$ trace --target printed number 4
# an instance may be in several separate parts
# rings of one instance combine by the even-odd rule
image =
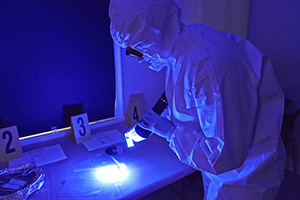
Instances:
[[[77,120],[78,125],[79,124],[82,129],[83,130],[79,130],[79,134],[82,136],[85,136],[86,132],[86,129],[84,125],[84,121],[83,118],[79,117]]]
[[[10,149],[10,146],[12,142],[13,138],[12,133],[8,131],[4,131],[6,132],[3,132],[2,137],[3,140],[5,140],[7,135],[8,137],[8,141],[6,147],[6,154],[12,153],[16,151],[15,148]]]
[[[137,110],[137,108],[138,107],[134,106],[133,117],[133,119],[137,121],[138,122],[139,122],[139,118]]]

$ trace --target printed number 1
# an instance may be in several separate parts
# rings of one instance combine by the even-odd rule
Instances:
[[[7,138],[5,137],[8,136],[8,141],[6,147],[6,154],[12,153],[16,151],[15,148],[10,149],[10,146],[12,142],[13,138],[12,133],[8,131],[4,131],[6,132],[3,132],[2,137],[3,140]]]
[[[83,129],[81,130],[79,130],[79,134],[82,136],[85,136],[86,132],[86,129],[84,125],[84,121],[83,118],[79,117],[77,120],[77,123],[81,125],[79,126]]]
[[[137,108],[138,107],[134,106],[133,117],[133,119],[137,121],[138,122],[139,122],[139,118],[137,110]]]

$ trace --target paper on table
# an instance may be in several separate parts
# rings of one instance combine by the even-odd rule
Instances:
[[[96,198],[99,193],[101,192],[102,188],[102,181],[95,178],[95,175],[96,169],[85,169],[81,170],[74,170],[71,174],[66,180],[62,182],[63,186],[62,190],[60,192],[57,196],[58,197],[72,199],[85,198],[83,199],[90,198]]]
[[[23,153],[23,157],[13,160],[9,162],[9,167],[15,166],[18,165],[33,164],[39,166],[41,166],[63,160],[67,158],[65,154],[60,145],[61,144],[57,144],[55,145],[43,148],[36,149],[28,152]]]
[[[84,142],[83,143],[89,152],[90,151],[91,151],[108,146],[122,142],[125,142],[125,139],[123,134],[118,131],[114,129],[115,130],[111,130],[95,134],[92,135],[92,139]]]

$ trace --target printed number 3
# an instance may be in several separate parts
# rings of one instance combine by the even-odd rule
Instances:
[[[16,151],[15,148],[10,149],[10,146],[12,142],[13,137],[11,132],[7,131],[5,131],[4,133],[3,131],[2,138],[3,140],[7,138],[5,137],[8,136],[8,141],[6,147],[6,154],[12,153]]]
[[[79,134],[82,136],[84,136],[86,133],[86,129],[84,125],[84,121],[83,118],[79,117],[77,120],[77,123],[81,125],[79,126],[83,129],[81,130],[79,130]]]

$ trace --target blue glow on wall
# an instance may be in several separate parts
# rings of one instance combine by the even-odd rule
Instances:
[[[17,125],[20,136],[49,131],[52,127],[63,128],[63,105],[83,103],[83,111],[88,113],[89,122],[114,116],[115,90],[115,77],[113,53],[113,42],[110,36],[108,10],[109,0],[86,0],[74,1],[70,0],[60,1],[55,0],[44,1],[32,0],[26,1],[20,0],[8,1],[0,1],[0,112],[0,119],[5,127]]]

